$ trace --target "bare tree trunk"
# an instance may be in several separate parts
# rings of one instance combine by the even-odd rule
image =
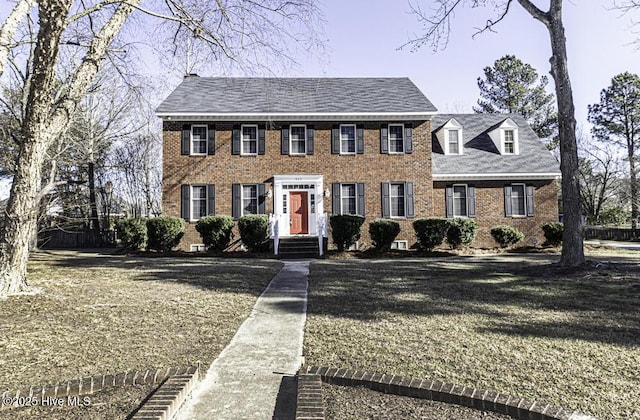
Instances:
[[[631,152],[628,157],[629,162],[630,174],[630,182],[631,204],[631,217],[632,229],[637,229],[638,211],[638,190],[637,177],[635,157]]]
[[[0,297],[21,292],[27,289],[26,272],[31,234],[37,219],[38,209],[41,196],[38,187],[47,151],[54,141],[64,134],[80,100],[84,95],[95,74],[110,42],[117,34],[139,0],[134,0],[120,5],[93,40],[82,62],[74,73],[68,89],[61,94],[63,98],[53,106],[56,72],[60,39],[67,24],[66,19],[73,2],[62,0],[40,0],[38,4],[40,25],[33,63],[33,72],[27,100],[28,104],[23,124],[23,141],[21,145],[9,201],[7,206],[5,227],[0,235]]]
[[[578,158],[577,148],[575,111],[568,69],[566,46],[566,40],[562,18],[562,0],[551,0],[549,12],[545,13],[539,9],[529,0],[518,0],[521,5],[535,18],[543,23],[549,31],[552,49],[551,68],[551,73],[554,79],[558,106],[558,123],[560,143],[562,183],[562,192],[564,223],[563,244],[560,264],[564,266],[578,266],[585,261],[583,245],[583,228],[582,224]]]
[[[97,207],[96,191],[95,180],[95,168],[94,162],[88,162],[88,174],[89,194],[90,216],[90,229],[94,232],[97,243],[95,244],[100,245],[100,226]]]
[[[37,222],[41,173],[49,143],[48,137],[52,134],[47,126],[50,113],[50,104],[53,94],[58,47],[70,5],[63,2],[42,0],[39,4],[40,28],[38,36],[39,42],[35,51],[32,87],[37,86],[37,89],[29,89],[28,102],[31,106],[27,108],[23,126],[23,137],[5,217],[6,221],[1,237],[0,245],[2,252],[0,259],[0,296],[22,292],[27,289],[26,272],[31,236]]]

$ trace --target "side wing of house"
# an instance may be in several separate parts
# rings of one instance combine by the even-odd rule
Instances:
[[[497,245],[490,234],[491,228],[498,225],[508,225],[520,229],[525,235],[525,243],[531,244],[542,243],[544,239],[541,227],[546,222],[558,220],[558,199],[557,180],[560,175],[558,162],[544,146],[522,117],[513,115],[491,114],[465,114],[461,115],[438,115],[432,121],[433,203],[435,216],[451,218],[456,217],[474,217],[480,228],[474,245],[492,247]]]

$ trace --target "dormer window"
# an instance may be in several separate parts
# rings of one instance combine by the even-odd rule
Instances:
[[[503,122],[488,133],[491,139],[499,151],[501,155],[519,155],[519,150],[518,127],[516,124],[511,118],[506,118]]]
[[[436,132],[436,136],[445,155],[459,155],[463,154],[463,131],[462,126],[455,118],[451,118]]]
[[[514,130],[509,129],[505,129],[504,132],[504,154],[515,154],[515,137]]]
[[[447,130],[448,134],[448,139],[447,143],[448,147],[448,154],[461,154],[461,141],[460,130],[455,129]]]

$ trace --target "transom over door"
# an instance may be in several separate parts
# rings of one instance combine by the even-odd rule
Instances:
[[[308,192],[290,192],[290,234],[308,234]]]

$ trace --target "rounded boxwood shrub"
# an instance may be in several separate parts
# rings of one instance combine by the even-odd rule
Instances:
[[[341,252],[355,244],[360,237],[360,229],[365,219],[364,217],[355,215],[335,215],[330,217],[330,224],[332,231],[332,239],[340,252]]]
[[[379,250],[389,250],[393,242],[399,233],[400,231],[400,225],[397,221],[386,219],[376,219],[369,223],[369,233],[373,242],[374,247]]]
[[[449,226],[449,222],[447,219],[439,218],[422,218],[416,220],[412,223],[420,248],[426,250],[431,251],[442,244],[445,238]]]
[[[164,252],[170,251],[179,244],[180,240],[184,234],[185,224],[184,220],[177,217],[163,216],[147,220],[148,249]]]
[[[269,249],[269,222],[268,215],[248,215],[241,217],[238,221],[238,226],[243,244],[251,251],[264,251]]]
[[[546,240],[545,245],[549,245],[556,246],[560,245],[562,243],[563,229],[563,223],[557,222],[549,222],[541,226]]]
[[[447,242],[451,248],[457,248],[463,245],[466,246],[470,245],[476,237],[478,226],[474,219],[467,218],[453,218],[449,223],[449,227],[446,234]]]
[[[514,244],[524,239],[524,235],[521,231],[516,228],[509,226],[503,225],[499,225],[492,228],[490,232],[495,241],[499,243],[501,247],[505,248],[506,247]]]
[[[195,226],[196,231],[198,231],[202,239],[203,243],[209,250],[218,251],[222,251],[227,248],[230,243],[234,222],[231,216],[206,216],[199,219]]]
[[[127,219],[119,219],[116,225],[117,234],[123,248],[127,250],[137,250],[145,248],[147,243],[147,227],[145,219],[135,218],[131,218]]]

